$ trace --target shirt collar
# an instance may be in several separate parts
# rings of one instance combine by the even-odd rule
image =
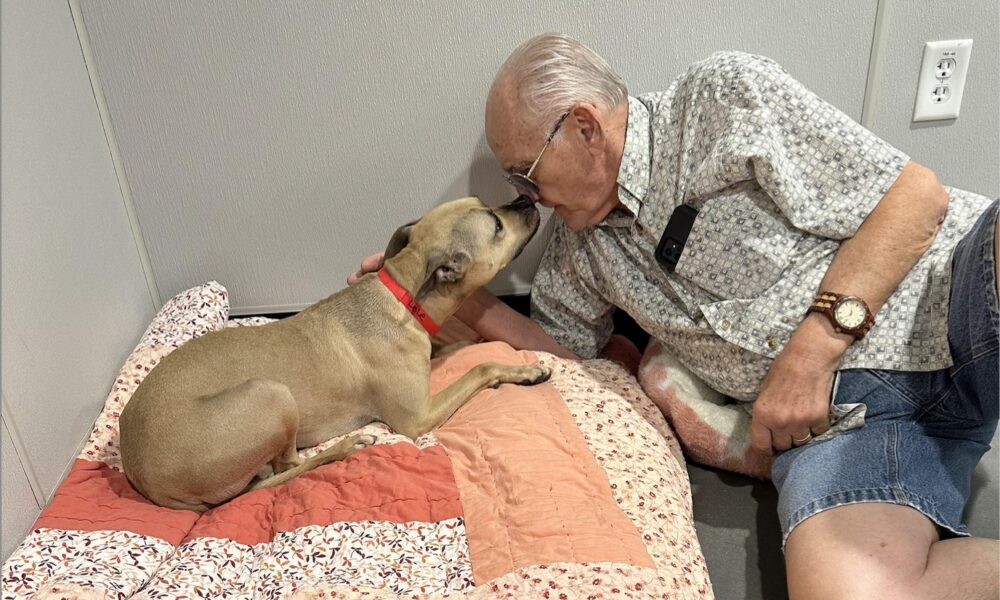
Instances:
[[[648,108],[636,98],[628,96],[629,107],[624,149],[617,180],[619,200],[631,212],[633,217],[637,217],[645,201],[649,186],[651,166],[650,137],[650,114]]]

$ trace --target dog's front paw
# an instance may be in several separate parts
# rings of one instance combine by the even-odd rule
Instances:
[[[519,378],[510,382],[519,385],[534,385],[542,383],[546,381],[551,377],[552,369],[548,367],[536,364],[537,365],[525,365],[518,374]]]

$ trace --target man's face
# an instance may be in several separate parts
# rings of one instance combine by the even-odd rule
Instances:
[[[545,150],[530,177],[539,187],[537,203],[553,209],[574,230],[597,224],[611,211],[615,204],[608,205],[607,176],[600,155],[595,155],[573,112],[560,127],[559,132]],[[545,141],[556,122],[541,128],[529,128],[518,118],[515,107],[504,86],[494,86],[487,103],[486,112],[486,132],[487,140],[502,169],[507,172],[527,173],[545,145]]]

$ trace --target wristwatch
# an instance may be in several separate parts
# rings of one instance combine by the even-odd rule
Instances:
[[[866,303],[859,297],[831,292],[821,292],[816,297],[807,312],[815,312],[823,314],[828,318],[836,332],[849,334],[858,339],[863,338],[874,324],[874,317]]]

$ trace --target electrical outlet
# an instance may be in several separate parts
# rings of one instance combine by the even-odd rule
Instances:
[[[933,103],[938,104],[945,102],[951,97],[951,88],[947,85],[937,85],[931,93],[932,101]]]
[[[913,117],[913,121],[922,121],[956,119],[959,115],[973,39],[928,42],[925,44]]]
[[[937,61],[935,68],[935,74],[938,79],[945,79],[950,77],[953,73],[956,67],[956,60],[953,58],[943,58]]]

